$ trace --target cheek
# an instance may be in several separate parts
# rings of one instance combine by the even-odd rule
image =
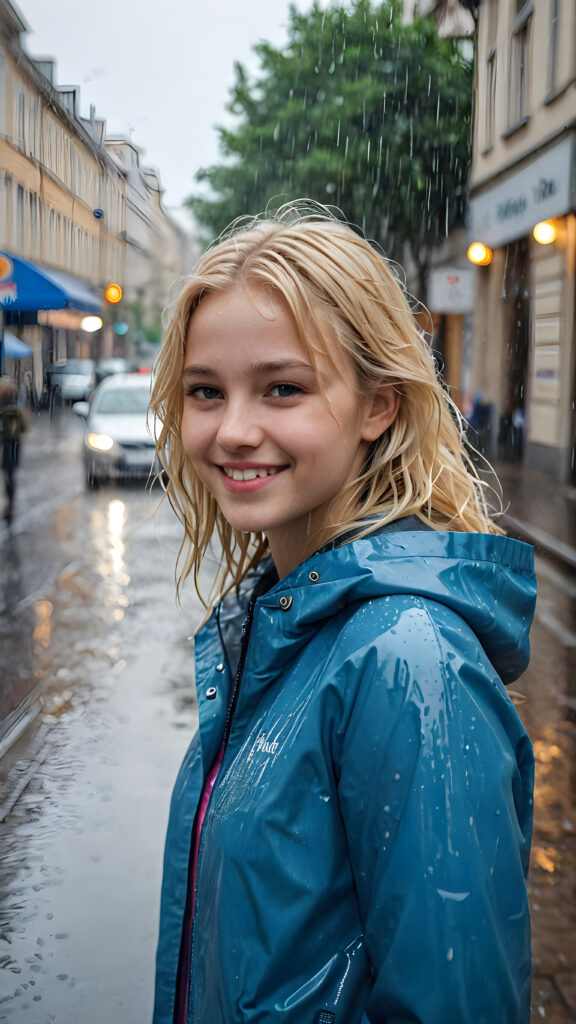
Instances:
[[[190,458],[194,459],[200,454],[203,444],[203,432],[201,426],[198,422],[198,418],[188,415],[184,412],[182,418],[180,432],[183,447]]]
[[[190,435],[189,427],[187,419],[185,415],[183,415],[181,420],[180,427],[180,435],[183,447],[189,453],[189,433]]]

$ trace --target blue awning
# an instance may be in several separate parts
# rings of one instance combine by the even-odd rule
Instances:
[[[6,331],[3,338],[3,354],[5,359],[20,359],[29,357],[33,355],[33,350],[28,344],[17,337],[10,332]]]
[[[0,252],[0,308],[10,311],[29,311],[73,308],[89,313],[99,313],[101,309],[101,302],[97,293],[92,287],[69,274],[50,268],[42,268],[10,253]]]

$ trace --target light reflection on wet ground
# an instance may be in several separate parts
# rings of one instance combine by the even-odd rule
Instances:
[[[564,576],[548,563],[537,560],[539,591],[536,620],[531,636],[532,656],[530,666],[516,687],[526,698],[518,709],[532,738],[536,756],[535,821],[529,885],[532,911],[534,972],[532,1020],[560,1024],[576,1021],[576,746],[576,634],[574,630],[576,599],[576,579]]]
[[[0,597],[10,621],[10,644],[2,634],[3,673],[29,687],[31,679],[42,686],[42,712],[36,723],[0,762],[1,797],[29,782],[0,829],[0,1020],[20,1024],[44,1024],[48,1022],[141,1024],[150,1018],[155,944],[164,834],[171,786],[195,721],[189,637],[201,613],[194,599],[179,613],[174,600],[173,567],[180,531],[168,507],[151,517],[157,501],[138,487],[104,489],[97,495],[86,495],[70,473],[71,499],[41,515],[40,509],[28,508],[8,544],[0,542],[8,572],[3,575]]]

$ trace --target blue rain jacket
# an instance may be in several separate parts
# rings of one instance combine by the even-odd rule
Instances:
[[[201,832],[191,952],[182,970],[190,984],[188,1024],[528,1024],[530,1013],[530,925],[525,883],[532,825],[533,756],[530,742],[504,686],[522,672],[528,662],[528,634],[535,602],[532,548],[505,537],[423,530],[414,518],[314,555],[254,601],[240,642],[248,597],[245,590],[225,599],[197,635],[195,658],[200,727],[184,760],[173,793],[165,854],[154,1024],[172,1024],[194,822],[202,786],[228,732],[224,757]]]

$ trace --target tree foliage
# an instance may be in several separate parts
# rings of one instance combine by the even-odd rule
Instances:
[[[400,0],[390,0],[374,5],[368,0],[353,0],[352,4],[322,9],[316,1],[307,13],[290,8],[288,45],[282,51],[265,42],[254,47],[261,67],[253,81],[240,63],[235,66],[236,79],[227,109],[237,117],[234,128],[218,128],[224,163],[199,171],[197,180],[210,186],[210,197],[198,194],[187,200],[198,221],[216,235],[239,214],[257,212],[301,196],[337,206],[395,259],[402,260],[407,244],[423,283],[431,249],[462,218],[469,161],[472,67],[456,40],[438,38],[435,20],[417,18],[412,24],[402,25]]]

